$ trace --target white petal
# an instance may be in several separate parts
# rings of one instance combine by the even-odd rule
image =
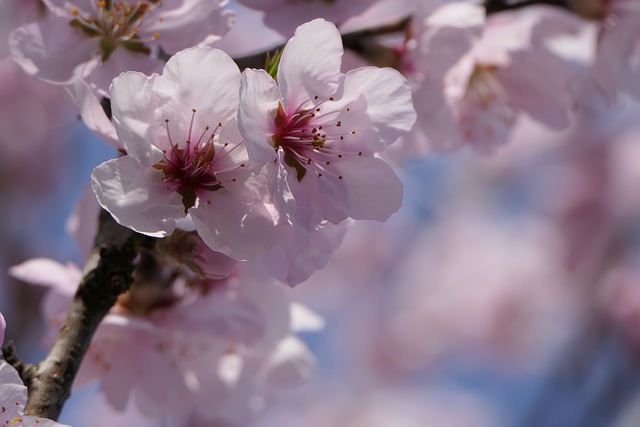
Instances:
[[[73,85],[69,85],[66,89],[73,101],[78,107],[80,111],[80,116],[87,127],[116,150],[125,150],[119,140],[115,128],[113,124],[106,115],[97,96],[87,82],[83,79],[77,79]]]
[[[296,109],[302,102],[312,99],[316,96],[323,98],[328,98],[335,92],[342,76],[340,69],[343,51],[341,36],[335,25],[328,22],[323,19],[316,19],[298,27],[293,38],[287,43],[281,58],[278,73],[278,83],[287,102],[287,108]]]
[[[240,72],[234,61],[223,51],[206,47],[197,47],[184,50],[176,54],[167,62],[162,75],[157,78],[153,86],[153,90],[160,100],[160,105],[155,115],[158,122],[168,118],[187,133],[193,116],[194,120],[193,126],[195,139],[201,134],[206,126],[215,127],[220,121],[224,125],[236,117],[238,105],[240,78]],[[193,109],[197,110],[194,117]]]
[[[332,202],[337,210],[342,209],[350,217],[354,219],[361,219],[385,221],[402,206],[403,189],[402,184],[389,165],[379,157],[366,157],[346,160],[334,163],[334,171],[341,175],[344,179],[327,179],[319,180],[320,190],[329,195],[336,195]],[[336,186],[340,184],[344,184],[344,191]]]
[[[416,119],[416,114],[412,100],[411,89],[406,79],[398,71],[388,68],[365,67],[351,71],[345,76],[343,102],[351,99],[355,99],[362,94],[367,99],[367,110],[371,123],[381,142],[388,145],[411,129]]]
[[[293,332],[299,332],[303,331],[308,332],[312,331],[315,332],[324,329],[326,323],[324,318],[304,305],[296,302],[293,302],[290,306],[292,326]]]
[[[262,370],[266,373],[265,381],[269,386],[279,388],[288,388],[298,386],[310,376],[315,364],[315,359],[313,355],[302,341],[292,335],[280,341],[276,349],[270,356]]]
[[[3,345],[4,335],[6,327],[6,322],[3,316],[2,317],[2,313],[0,313],[0,347]]]
[[[247,149],[251,160],[260,164],[271,162],[277,157],[273,144],[272,137],[276,131],[274,122],[279,102],[281,97],[280,92],[274,80],[263,70],[245,70],[242,75],[240,89],[240,102],[238,116],[238,123],[242,134],[245,139]]]
[[[159,35],[158,41],[169,54],[203,43],[210,44],[218,40],[229,31],[234,20],[234,14],[229,10],[221,9],[227,0],[182,0],[173,3],[178,7],[169,8],[172,4],[166,2],[157,11],[159,19],[143,21],[140,31],[141,35],[151,35],[155,33]]]
[[[72,264],[65,265],[53,260],[45,258],[34,258],[12,267],[8,271],[11,276],[29,284],[44,286],[48,287],[60,293],[71,296],[75,293],[77,287],[82,277],[82,273],[79,268]]]
[[[65,19],[52,19],[37,23],[27,24],[17,29],[12,33],[9,43],[14,59],[20,64],[26,73],[47,81],[60,84],[67,84],[80,77],[99,64],[98,46],[96,40],[81,37],[75,28],[71,27]]]
[[[176,220],[185,216],[181,195],[168,190],[162,181],[163,173],[152,168],[143,168],[130,156],[123,156],[106,162],[95,168],[92,175],[92,187],[102,207],[109,211],[117,222],[140,233],[155,237],[163,237],[172,233],[175,228]]]
[[[214,193],[210,204],[201,200],[199,206],[189,210],[199,235],[210,248],[238,260],[246,260],[264,251],[273,244],[275,230],[274,219],[264,205],[259,202],[250,204],[243,201],[226,189],[222,189]]]
[[[148,77],[138,72],[127,72],[114,79],[110,89],[113,118],[117,133],[128,154],[142,165],[151,167],[162,159],[162,150],[153,145],[150,126],[155,123],[153,116],[153,108],[157,102],[154,98],[151,88],[155,77]]]

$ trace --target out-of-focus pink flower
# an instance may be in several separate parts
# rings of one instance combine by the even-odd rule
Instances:
[[[500,425],[498,415],[488,400],[480,396],[451,389],[430,387],[411,388],[396,385],[389,387],[373,382],[362,384],[351,384],[345,388],[345,378],[333,382],[327,381],[311,390],[292,396],[251,425],[251,427],[268,427],[276,425],[303,425],[307,427],[387,427],[391,426],[406,427],[423,427],[427,425],[442,427],[486,427]]]
[[[411,128],[415,119],[409,87],[405,79],[394,70],[365,67],[342,74],[340,70],[342,47],[340,35],[335,26],[320,18],[299,27],[295,35],[286,45],[278,67],[277,83],[263,70],[245,70],[242,76],[239,115],[240,129],[246,141],[250,158],[267,167],[275,204],[293,225],[304,230],[311,230],[325,220],[336,224],[347,218],[385,220],[401,206],[402,186],[394,172],[377,154]]]
[[[224,0],[177,0],[163,1],[151,0],[135,1],[131,0],[115,1],[80,1],[44,0],[50,14],[43,21],[22,26],[12,33],[10,44],[13,55],[26,72],[49,82],[67,84],[78,78],[91,76],[90,81],[106,93],[110,81],[120,73],[127,70],[135,70],[150,73],[160,69],[162,62],[154,57],[160,47],[170,54],[195,45],[211,45],[230,29],[232,15],[223,8]]]
[[[51,420],[38,417],[24,415],[24,410],[27,400],[27,388],[23,383],[15,369],[4,360],[0,360],[0,426],[23,427],[32,427],[36,426],[53,427],[69,427]],[[6,324],[1,312],[0,315],[0,347],[2,346]]]
[[[199,235],[212,249],[237,259],[246,259],[263,251],[273,243],[275,221],[252,187],[252,179],[244,142],[237,129],[235,119],[238,103],[239,69],[225,52],[205,47],[183,50],[168,60],[162,75],[146,76],[140,73],[128,72],[115,79],[111,89],[112,108],[115,126],[127,155],[104,163],[95,169],[92,176],[93,188],[101,205],[120,223],[138,232],[156,237],[170,236],[176,226],[176,221],[189,214]]]
[[[24,415],[24,410],[27,400],[27,388],[22,382],[16,370],[3,360],[0,360],[0,425],[4,426],[17,427],[70,427],[48,419],[32,416]]]
[[[46,15],[46,10],[40,0],[3,0],[0,4],[0,60],[10,54],[8,42],[11,32],[16,28],[24,24],[40,20]]]
[[[34,194],[41,194],[51,189],[61,165],[65,165],[65,160],[69,145],[66,139],[62,137],[72,116],[60,89],[37,81],[23,73],[17,65],[9,57],[0,61],[0,128],[3,132],[0,136],[0,144],[3,154],[0,160],[0,191],[15,193],[11,196],[13,205],[25,197],[33,198]],[[44,163],[43,158],[49,160]]]
[[[85,125],[102,140],[122,154],[126,154],[126,151],[118,138],[116,130],[112,122],[107,116],[101,104],[101,96],[98,90],[90,85],[85,79],[77,79],[73,83],[66,86],[65,93],[78,108],[80,116]]]
[[[314,360],[308,349],[291,333],[321,327],[317,317],[305,309],[289,303],[282,289],[247,269],[236,269],[230,277],[220,280],[179,278],[172,281],[169,289],[163,289],[161,284],[138,282],[130,292],[121,296],[116,305],[97,330],[77,378],[76,386],[97,380],[110,405],[122,411],[130,400],[145,414],[155,418],[168,417],[181,424],[194,414],[209,420],[222,419],[234,425],[243,425],[250,413],[250,402],[271,388],[296,385],[308,376]],[[13,267],[10,272],[16,278],[51,288],[43,308],[50,325],[47,341],[53,341],[82,274],[72,265],[64,266],[51,260],[35,259]]]
[[[640,323],[640,276],[636,258],[634,266],[629,260],[611,268],[603,278],[598,290],[598,302],[607,319],[611,324],[628,342],[636,352],[640,352],[640,334],[637,327]]]
[[[487,152],[506,141],[519,116],[524,113],[554,130],[568,126],[572,101],[568,85],[575,75],[570,66],[545,47],[545,40],[557,34],[575,33],[583,22],[569,13],[550,7],[528,7],[522,10],[499,13],[485,19],[483,7],[469,2],[453,2],[434,9],[428,4],[416,18],[415,33],[405,68],[414,86],[414,102],[420,119],[411,134],[402,140],[402,145],[394,147],[413,155],[423,155],[433,150],[449,150],[468,145],[481,152]]]
[[[597,90],[610,102],[614,101],[619,93],[624,93],[634,96],[636,99],[640,98],[640,27],[638,23],[640,19],[640,5],[632,0],[611,0],[602,2],[602,7],[599,25],[599,33],[596,58],[590,76]]]
[[[406,261],[397,266],[393,282],[393,308],[386,327],[377,331],[381,361],[401,370],[419,368],[453,352],[473,350],[475,356],[483,354],[511,361],[517,366],[539,366],[550,358],[569,335],[574,314],[571,310],[572,295],[567,288],[567,276],[563,270],[562,243],[552,228],[535,222],[500,227],[495,221],[482,218],[477,211],[471,214],[458,207],[458,214],[448,218],[438,230],[426,230],[423,238],[418,239]],[[422,325],[418,329],[411,325]]]
[[[280,32],[286,37],[292,36],[296,27],[315,18],[323,18],[337,25],[364,12],[380,0],[335,0],[330,1],[286,0],[237,0],[241,3],[251,8],[264,11],[264,21],[266,25]]]
[[[278,236],[274,245],[266,252],[256,259],[264,265],[265,270],[272,276],[292,287],[305,281],[316,271],[322,269],[327,263],[331,254],[339,247],[347,230],[347,223],[335,224],[327,223],[309,232],[303,232],[282,221],[278,226],[276,232]]]

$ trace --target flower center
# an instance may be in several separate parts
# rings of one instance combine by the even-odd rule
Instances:
[[[117,47],[122,46],[129,51],[150,54],[150,49],[145,43],[158,38],[159,34],[155,33],[147,40],[140,38],[137,34],[143,21],[156,7],[160,5],[162,0],[126,0],[122,1],[106,0],[97,2],[97,10],[95,16],[82,16],[78,9],[72,10],[72,18],[70,25],[81,30],[90,38],[100,38],[100,47],[102,51],[102,60],[106,61]]]
[[[326,108],[333,98],[324,101],[316,102],[319,96],[315,96],[313,101],[309,100],[304,103],[292,114],[287,114],[283,106],[279,104],[275,121],[277,131],[272,137],[275,150],[283,150],[285,163],[296,170],[297,181],[301,181],[310,169],[319,177],[330,175],[342,181],[343,177],[332,172],[330,167],[333,161],[337,161],[347,156],[363,156],[361,151],[356,152],[348,149],[349,139],[356,135],[356,130],[346,131],[342,121],[335,118],[343,111],[349,112],[351,108],[347,107],[343,110]],[[307,104],[312,104],[311,108],[302,108]]]
[[[504,89],[502,85],[495,74],[496,67],[492,66],[476,65],[472,73],[469,78],[466,96],[471,97],[483,108],[488,108],[496,99],[504,94]]]
[[[197,110],[193,109],[191,122],[186,140],[183,144],[173,143],[169,128],[169,119],[165,119],[167,135],[171,146],[170,150],[163,150],[164,158],[153,167],[164,172],[163,181],[167,184],[167,188],[182,195],[185,211],[194,206],[197,198],[199,197],[210,203],[206,198],[206,193],[216,191],[224,187],[220,175],[245,167],[244,162],[227,169],[219,163],[240,146],[242,142],[230,147],[229,143],[220,144],[218,152],[214,143],[219,139],[217,133],[223,124],[221,122],[213,129],[207,125],[197,141],[192,141],[193,122]],[[229,181],[236,182],[236,178],[230,178]]]

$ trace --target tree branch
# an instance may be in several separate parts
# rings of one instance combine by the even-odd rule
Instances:
[[[567,0],[522,0],[518,1],[498,0],[486,0],[484,3],[487,15],[490,14],[508,10],[516,9],[539,4],[544,4],[552,6],[555,6],[567,9],[569,8]]]
[[[100,227],[95,242],[96,249],[85,267],[85,274],[74,297],[66,319],[58,337],[47,357],[36,366],[23,364],[16,356],[14,348],[10,345],[3,349],[6,361],[17,368],[29,391],[25,414],[57,420],[67,399],[70,395],[71,387],[97,327],[116,301],[118,296],[129,289],[133,281],[134,263],[138,248],[143,244],[148,244],[155,239],[139,235],[117,224],[104,210],[100,217]]]

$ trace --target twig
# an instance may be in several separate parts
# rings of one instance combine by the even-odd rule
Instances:
[[[539,4],[544,4],[568,9],[569,7],[566,0],[523,0],[519,1],[495,0],[486,0],[484,4],[487,15],[503,11],[521,8]]]
[[[115,223],[109,214],[103,211],[100,217],[100,225],[96,241],[96,250],[85,268],[85,274],[74,297],[66,319],[58,337],[47,357],[36,366],[23,364],[17,357],[14,349],[10,346],[3,350],[7,362],[17,368],[29,391],[29,396],[25,411],[25,414],[57,420],[70,393],[73,382],[88,348],[93,335],[101,321],[115,303],[119,295],[127,291],[133,282],[134,261],[140,244],[148,244],[152,239],[137,234]]]

